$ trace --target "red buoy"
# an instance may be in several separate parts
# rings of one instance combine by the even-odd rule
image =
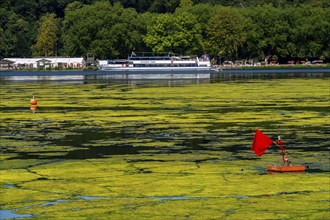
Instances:
[[[283,147],[283,142],[279,135],[277,142],[272,141],[269,137],[263,134],[260,130],[256,129],[256,131],[252,146],[252,150],[254,151],[257,156],[261,156],[268,148],[270,145],[274,144],[280,148],[281,149],[283,164],[282,166],[278,165],[274,166],[267,166],[267,170],[270,172],[300,172],[305,170],[305,167],[302,165],[291,165],[291,160],[289,159],[285,150]]]
[[[34,96],[33,97],[30,101],[30,105],[37,105],[37,101]]]

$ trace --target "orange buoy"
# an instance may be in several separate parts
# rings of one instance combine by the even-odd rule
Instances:
[[[37,105],[37,101],[34,96],[33,97],[30,101],[30,104],[33,105]]]
[[[30,105],[30,110],[34,113],[37,109],[37,105]]]
[[[293,166],[289,165],[291,166],[267,166],[267,170],[273,172],[300,172],[305,170],[305,167],[302,165],[291,165]]]

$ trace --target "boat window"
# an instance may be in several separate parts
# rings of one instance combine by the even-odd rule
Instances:
[[[171,57],[130,57],[129,60],[171,60]]]
[[[126,64],[127,61],[125,60],[120,59],[122,60],[108,60],[108,64]]]

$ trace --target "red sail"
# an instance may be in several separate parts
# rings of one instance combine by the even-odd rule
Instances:
[[[260,130],[256,129],[256,131],[253,142],[252,146],[252,150],[254,151],[256,155],[261,156],[273,142],[269,137],[263,134]]]

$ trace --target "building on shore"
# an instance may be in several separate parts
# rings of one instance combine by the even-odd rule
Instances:
[[[10,69],[14,63],[13,61],[7,60],[0,60],[0,69]]]
[[[83,68],[86,66],[86,62],[84,58],[82,57],[77,58],[67,57],[44,57],[40,58],[5,58],[1,61],[4,65],[3,64],[2,68],[13,69],[22,69],[41,68],[69,68],[78,69]]]

